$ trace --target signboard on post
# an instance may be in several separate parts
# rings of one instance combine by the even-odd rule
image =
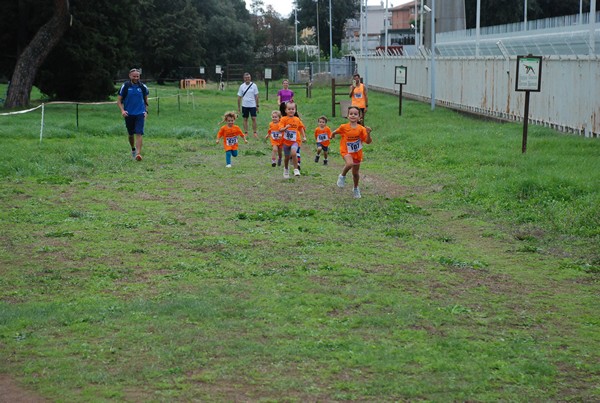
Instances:
[[[395,66],[395,84],[399,84],[399,115],[401,115],[402,109],[402,86],[406,84],[407,80],[407,67],[405,66]]]
[[[264,73],[265,82],[266,88],[266,100],[268,100],[269,92],[268,86],[269,82],[270,79],[271,81],[272,75],[272,69],[270,68],[265,68]]]
[[[525,91],[525,100],[523,122],[522,154],[526,152],[527,146],[528,123],[529,117],[529,108],[530,92],[539,92],[541,89],[542,57],[530,55],[524,56],[517,56],[517,78],[515,88],[516,91]]]

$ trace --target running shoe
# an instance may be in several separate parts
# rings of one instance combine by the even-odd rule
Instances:
[[[357,187],[353,189],[353,195],[355,199],[359,199],[361,198],[361,194],[359,188]]]
[[[289,169],[284,169],[283,177],[287,179],[290,178],[289,171]]]
[[[136,154],[135,158],[137,161],[141,161],[142,159],[142,158],[141,154],[137,153],[139,154]]]
[[[226,167],[226,168],[230,168],[233,166],[231,164],[227,164]]]
[[[137,154],[137,151],[134,147],[131,152],[132,159],[135,159]]]
[[[316,155],[314,161],[316,163],[318,163],[319,159],[319,155]]]
[[[328,160],[326,159],[323,160],[323,165],[328,165]]]
[[[277,166],[281,166],[282,160],[280,157],[277,162]]]
[[[300,172],[300,170],[298,169],[294,169],[294,176],[298,176],[297,177],[301,175]]]
[[[271,166],[274,167],[276,166],[276,162],[274,161],[272,161]]]
[[[337,184],[338,187],[343,188],[345,185],[345,176],[344,176],[340,174],[338,177]]]

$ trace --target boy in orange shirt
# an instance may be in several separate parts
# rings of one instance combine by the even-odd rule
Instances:
[[[315,163],[318,163],[320,155],[322,151],[324,155],[323,165],[327,165],[328,161],[328,153],[329,149],[330,141],[332,134],[331,129],[327,125],[327,117],[324,115],[318,118],[318,126],[315,130],[314,134],[316,139],[317,145],[317,153],[315,157]]]
[[[272,167],[281,166],[282,158],[283,137],[279,129],[279,123],[282,116],[280,110],[274,110],[271,114],[272,121],[269,125],[269,129],[265,138],[270,138],[270,142],[272,147]],[[276,164],[276,156],[278,159]]]
[[[231,169],[231,157],[237,157],[238,153],[238,136],[244,138],[245,143],[248,143],[245,135],[242,131],[240,127],[234,124],[237,117],[235,112],[231,111],[225,113],[222,122],[226,122],[226,125],[221,127],[217,135],[216,143],[218,144],[221,138],[223,138],[223,142],[226,155],[226,167]]]
[[[348,117],[349,123],[340,125],[332,134],[333,139],[337,133],[341,136],[340,145],[340,152],[345,162],[344,168],[338,178],[337,182],[337,186],[341,188],[345,186],[346,173],[352,169],[352,173],[354,186],[353,190],[354,198],[361,198],[360,190],[358,186],[359,182],[359,174],[360,164],[363,159],[362,143],[370,144],[372,141],[370,134],[372,130],[370,127],[366,127],[358,124],[360,116],[360,111],[358,107],[351,105],[348,109]]]
[[[306,141],[305,127],[300,118],[295,116],[296,110],[296,105],[292,102],[288,102],[286,105],[286,116],[282,117],[279,124],[279,129],[283,134],[283,150],[285,158],[284,161],[284,178],[289,178],[289,161],[291,157],[294,168],[294,176],[300,176],[300,172],[298,164],[297,152],[301,145],[301,141]]]

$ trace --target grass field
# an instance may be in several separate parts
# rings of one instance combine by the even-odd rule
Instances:
[[[151,104],[142,162],[131,161],[123,121],[114,105],[45,105],[43,138],[40,142],[41,111],[0,118],[0,374],[37,396],[56,401],[600,401],[600,330],[599,303],[600,247],[600,142],[530,125],[528,154],[521,154],[521,125],[473,119],[448,110],[405,100],[399,117],[397,97],[371,92],[367,124],[373,127],[373,143],[366,146],[361,179],[362,200],[352,199],[351,187],[340,189],[334,184],[343,164],[334,139],[330,165],[314,164],[314,142],[302,146],[302,177],[288,180],[270,164],[270,148],[262,138],[242,145],[231,169],[226,169],[223,148],[214,141],[223,112],[236,108],[235,88],[179,93],[172,87],[151,88]],[[304,122],[313,132],[318,115],[331,113],[330,90],[317,87],[309,100],[301,92],[297,99]],[[262,93],[259,123],[263,137],[277,96],[272,89],[267,101]],[[329,121],[332,129],[344,121],[339,115]]]

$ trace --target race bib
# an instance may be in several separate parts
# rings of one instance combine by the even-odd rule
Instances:
[[[346,143],[347,147],[349,153],[354,153],[360,151],[362,148],[362,143],[359,138],[359,140],[352,142],[348,142]]]
[[[317,141],[318,143],[323,142],[328,140],[328,136],[327,133],[320,133],[322,134],[318,134]]]
[[[273,130],[275,131],[271,131],[271,136],[273,140],[279,140],[281,137],[281,133],[279,131]]]
[[[297,132],[294,130],[287,130],[285,133],[285,139],[289,141],[293,141],[293,142],[297,141]]]
[[[237,144],[238,142],[238,137],[236,136],[232,137],[228,137],[226,138],[226,142],[227,146],[233,146]]]

